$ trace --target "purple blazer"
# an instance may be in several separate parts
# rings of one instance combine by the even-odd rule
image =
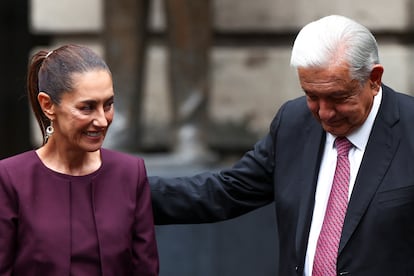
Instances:
[[[11,275],[42,275],[69,275],[71,254],[70,247],[70,215],[69,180],[59,177],[44,166],[34,151],[31,151],[0,161],[0,276]],[[158,275],[159,265],[148,182],[143,160],[123,153],[101,149],[102,167],[92,180],[92,195],[93,213],[96,224],[102,275]]]

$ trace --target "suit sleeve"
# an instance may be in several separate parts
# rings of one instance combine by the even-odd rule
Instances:
[[[136,204],[134,228],[133,243],[133,253],[134,271],[133,275],[140,276],[157,276],[159,272],[159,264],[153,217],[150,191],[144,162],[141,161],[138,165],[139,176],[138,187],[136,197]]]
[[[17,220],[17,199],[15,193],[10,184],[7,180],[7,174],[5,168],[0,160],[0,275],[5,276],[12,275],[13,265],[15,256],[16,244]]]
[[[255,144],[254,148],[246,153],[232,168],[225,169],[218,173],[208,172],[189,177],[165,178],[153,176],[149,178],[152,196],[155,224],[182,224],[215,222],[236,217],[268,204],[274,200],[273,189],[274,153],[274,137],[271,132]]]

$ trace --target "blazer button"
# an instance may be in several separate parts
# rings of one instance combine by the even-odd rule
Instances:
[[[350,273],[346,271],[341,272],[339,274],[340,276],[347,275]]]

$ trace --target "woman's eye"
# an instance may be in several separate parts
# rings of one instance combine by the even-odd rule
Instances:
[[[91,111],[93,109],[92,106],[88,105],[81,107],[80,110],[85,111]]]
[[[109,100],[111,101],[107,101],[104,105],[104,110],[107,111],[111,110],[113,106],[114,102],[113,100]]]
[[[112,103],[105,105],[104,108],[105,111],[110,111],[112,109],[113,105],[113,103]]]

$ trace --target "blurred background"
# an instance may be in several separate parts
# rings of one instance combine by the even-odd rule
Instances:
[[[379,43],[381,61],[385,68],[383,81],[395,89],[408,94],[414,94],[414,0],[368,0],[364,1],[310,0],[129,0],[5,0],[0,2],[0,51],[2,55],[0,66],[1,89],[4,96],[0,102],[0,159],[39,146],[41,136],[29,112],[25,90],[25,77],[28,59],[33,51],[40,49],[52,49],[66,43],[76,43],[90,46],[105,57],[113,73],[116,98],[116,116],[104,146],[143,156],[146,160],[148,173],[169,176],[192,174],[206,169],[215,170],[229,166],[267,132],[271,120],[280,105],[287,100],[302,95],[294,70],[289,67],[290,49],[298,30],[308,22],[328,14],[339,14],[351,17],[371,29]],[[271,205],[239,218],[217,224],[177,226],[157,226],[157,235],[161,261],[161,276],[243,275],[274,275],[274,217]]]

